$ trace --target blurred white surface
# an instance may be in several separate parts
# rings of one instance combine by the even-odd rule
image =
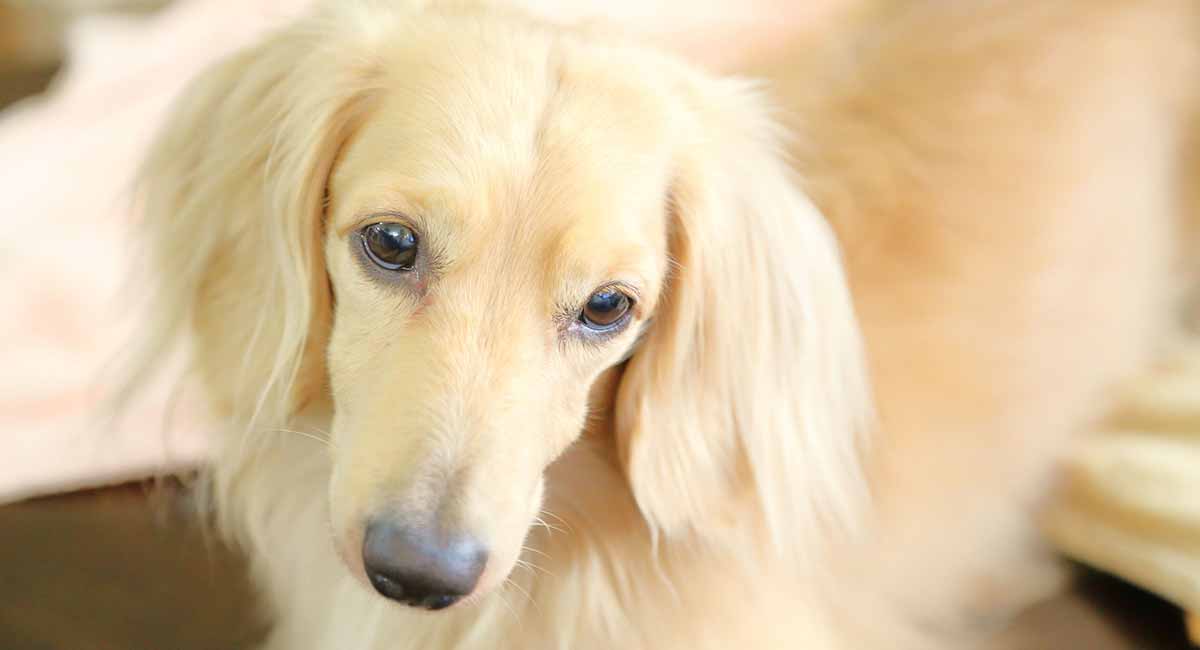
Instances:
[[[88,17],[70,29],[68,65],[46,94],[10,108],[0,118],[0,193],[5,197],[4,236],[0,241],[0,428],[4,433],[0,456],[0,502],[43,493],[138,478],[195,464],[205,454],[206,444],[195,409],[182,404],[166,429],[165,406],[169,385],[154,388],[117,427],[108,428],[98,407],[108,387],[99,371],[121,354],[137,316],[118,300],[132,257],[131,227],[136,221],[129,192],[131,179],[145,147],[173,97],[200,68],[296,11],[299,0],[277,0],[231,3],[214,0],[192,0],[146,17]],[[135,272],[127,295],[138,296],[140,279]]]

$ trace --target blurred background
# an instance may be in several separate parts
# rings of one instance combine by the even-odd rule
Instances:
[[[0,569],[0,649],[248,648],[261,632],[239,557],[202,533],[177,481],[148,478],[176,473],[184,476],[205,458],[204,422],[185,395],[166,416],[170,362],[160,391],[151,394],[118,423],[98,423],[95,409],[106,390],[104,367],[116,361],[138,311],[119,296],[139,294],[130,230],[138,212],[128,189],[140,155],[172,98],[200,68],[305,8],[307,0],[0,0],[0,193],[5,197],[0,252]],[[819,28],[821,16],[841,0],[736,2],[532,0],[522,3],[557,21],[602,16],[716,67],[735,67],[803,30]],[[995,649],[1169,650],[1188,647],[1177,607],[1113,578],[1082,567],[1073,590],[1026,613],[1013,628],[997,631]]]

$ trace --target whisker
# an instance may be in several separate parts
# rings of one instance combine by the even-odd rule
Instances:
[[[543,573],[550,578],[554,578],[553,573],[538,565],[524,560],[516,559],[516,566],[529,570],[531,573],[535,574],[539,571]]]
[[[517,623],[520,624],[521,620],[519,613],[518,613],[504,596],[504,591],[503,587],[508,583],[508,579],[501,585],[501,589],[497,590],[496,594]]]
[[[548,510],[543,509],[540,510],[540,514],[551,517],[562,524],[568,531],[571,531],[571,527],[569,523],[564,519],[560,516]]]
[[[538,549],[528,546],[522,545],[522,550],[539,555],[547,559],[551,559],[550,555],[547,553]]]
[[[535,611],[541,614],[540,609],[529,592],[522,587],[514,580],[510,579],[506,580],[505,584],[518,590],[522,594],[523,594]]]
[[[288,433],[297,435],[311,439],[331,448],[335,448],[335,447],[330,438],[321,436],[316,434],[303,431],[285,428],[279,428],[271,430],[272,433]],[[321,432],[324,433],[329,434],[326,432]]]
[[[536,517],[534,520],[534,523],[541,526],[546,529],[548,533],[557,532],[565,534],[568,532],[560,527],[553,526],[540,517]]]
[[[327,436],[331,437],[332,433],[327,429],[318,426],[312,425],[314,426],[308,426],[306,427],[317,433]]]

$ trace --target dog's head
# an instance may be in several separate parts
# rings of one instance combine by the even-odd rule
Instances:
[[[329,510],[336,544],[353,571],[392,599],[436,609],[499,584],[508,575],[542,503],[544,470],[582,433],[591,403],[612,405],[598,415],[611,424],[629,487],[648,524],[669,537],[717,533],[734,525],[759,526],[780,550],[801,544],[803,531],[843,519],[862,485],[855,464],[855,431],[866,408],[856,330],[833,238],[820,215],[795,188],[762,101],[746,83],[709,77],[678,62],[642,50],[540,26],[523,19],[462,10],[388,11],[377,8],[347,9],[294,27],[212,69],[186,94],[150,158],[147,207],[166,311],[197,333],[197,362],[216,404],[254,439],[284,427],[308,403],[331,405]],[[234,438],[224,459],[250,473],[259,449]],[[604,400],[589,400],[597,386],[614,386]],[[276,435],[270,445],[297,443]]]

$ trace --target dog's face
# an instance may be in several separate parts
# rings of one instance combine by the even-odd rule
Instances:
[[[391,81],[340,156],[330,182],[324,253],[336,303],[327,360],[335,408],[332,508],[337,541],[358,571],[360,548],[369,577],[384,593],[416,590],[386,581],[442,583],[447,597],[485,590],[506,579],[541,504],[543,469],[579,434],[585,422],[589,389],[598,375],[628,354],[656,305],[668,264],[667,237],[671,129],[655,96],[610,73],[518,61],[506,51],[484,52],[468,66],[454,66],[449,56],[418,48]],[[432,594],[414,599],[433,607],[450,601]],[[538,80],[512,87],[510,79],[522,73]]]
[[[854,436],[866,403],[857,335],[835,243],[823,219],[795,187],[761,98],[744,83],[716,79],[659,54],[478,9],[386,9],[377,3],[335,3],[326,17],[291,28],[213,69],[193,86],[159,139],[147,165],[148,232],[162,284],[158,341],[188,324],[196,335],[196,363],[215,407],[238,426],[215,466],[217,500],[231,505],[272,449],[302,442],[269,434],[290,427],[305,404],[332,405],[330,444],[315,461],[332,469],[328,495],[335,546],[354,574],[394,600],[436,609],[485,592],[505,580],[541,507],[543,472],[595,415],[608,426],[614,458],[648,527],[673,537],[718,537],[750,530],[774,552],[793,552],[813,530],[847,517],[859,492]]]

